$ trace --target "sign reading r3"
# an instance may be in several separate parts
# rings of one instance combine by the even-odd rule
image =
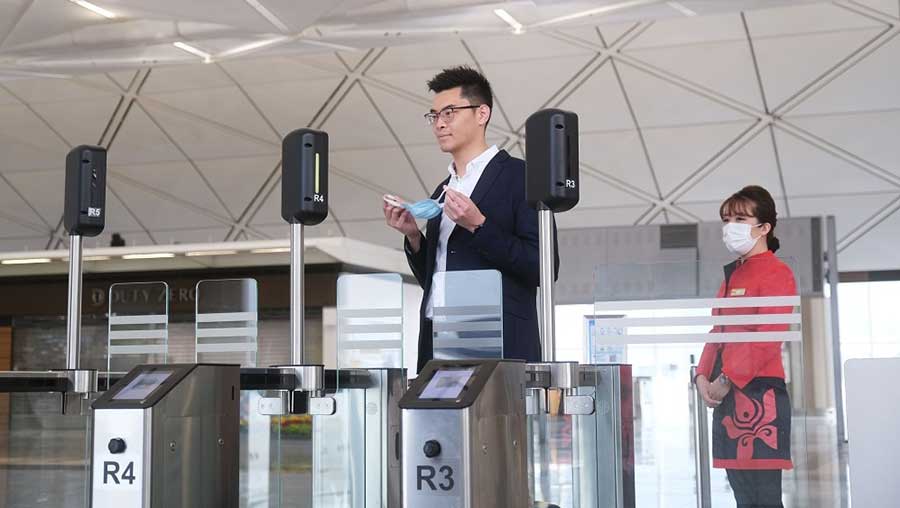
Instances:
[[[455,487],[454,472],[452,467],[445,465],[437,468],[433,466],[421,465],[417,467],[417,490],[420,491],[426,490],[437,491],[438,489],[444,492],[449,492]]]
[[[118,485],[127,481],[129,485],[132,485],[136,479],[133,472],[134,468],[134,463],[130,461],[120,473],[121,466],[118,462],[112,461],[105,461],[103,467],[103,485],[114,484]]]

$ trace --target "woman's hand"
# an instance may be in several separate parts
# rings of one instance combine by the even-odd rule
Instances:
[[[709,390],[708,392],[711,398],[720,401],[724,399],[731,389],[731,382],[724,375],[720,375],[717,379],[709,384]]]
[[[714,408],[720,405],[722,398],[713,397],[711,393],[712,383],[703,375],[698,375],[696,378],[696,386],[699,393],[709,408]]]

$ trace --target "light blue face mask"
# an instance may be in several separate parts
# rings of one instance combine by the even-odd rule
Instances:
[[[426,199],[411,203],[404,203],[403,207],[411,213],[417,219],[429,220],[436,217],[442,213],[443,204],[433,199]]]

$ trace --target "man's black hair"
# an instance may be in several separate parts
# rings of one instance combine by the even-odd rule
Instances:
[[[493,94],[490,83],[480,72],[467,66],[463,65],[442,70],[442,71],[427,82],[428,89],[435,93],[438,93],[461,86],[461,96],[470,101],[474,106],[483,104],[493,109]]]

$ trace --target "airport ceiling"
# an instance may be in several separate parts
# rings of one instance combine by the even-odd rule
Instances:
[[[722,198],[749,182],[765,185],[777,196],[782,216],[836,215],[842,270],[900,269],[900,101],[900,0],[813,2],[746,0],[621,1],[323,0],[97,0],[91,4],[66,0],[0,0],[0,252],[62,247],[66,239],[61,224],[64,155],[77,144],[101,144],[110,148],[107,232],[85,246],[108,246],[110,233],[119,232],[132,245],[284,238],[289,232],[280,217],[280,137],[306,125],[331,133],[331,218],[308,232],[313,236],[343,236],[397,247],[399,237],[382,224],[380,195],[389,192],[414,200],[425,196],[446,174],[448,158],[438,150],[422,116],[431,102],[424,81],[443,67],[464,63],[481,68],[492,82],[497,96],[488,138],[518,156],[523,156],[523,122],[532,111],[549,106],[571,109],[580,115],[582,198],[578,208],[557,217],[561,228],[714,220]]]

